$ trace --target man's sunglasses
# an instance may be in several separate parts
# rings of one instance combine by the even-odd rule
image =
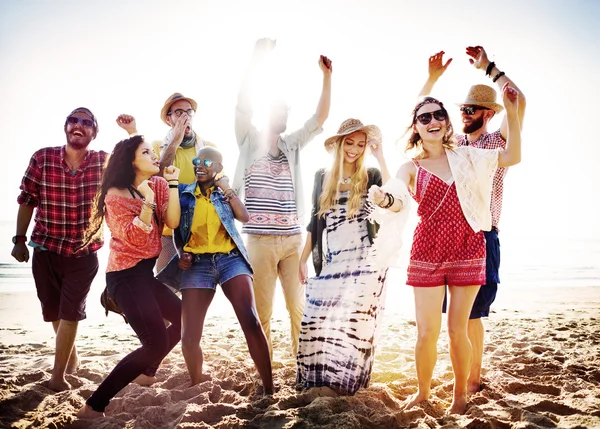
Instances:
[[[490,110],[490,109],[480,106],[461,106],[460,109],[460,111],[470,116],[475,114],[476,111],[481,110]]]
[[[66,120],[66,123],[73,126],[79,123],[81,123],[83,127],[90,128],[94,127],[94,121],[90,119],[85,118],[81,118],[73,116],[69,116]]]
[[[196,157],[192,159],[192,162],[194,166],[199,166],[202,164],[204,167],[209,168],[213,165],[213,160],[209,159],[201,159]]]
[[[434,118],[438,121],[445,121],[448,117],[447,112],[444,110],[440,109],[433,112],[429,112],[421,114],[416,117],[416,121],[417,121],[423,125],[427,125],[431,122],[432,118]]]

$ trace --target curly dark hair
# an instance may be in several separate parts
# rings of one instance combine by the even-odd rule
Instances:
[[[436,104],[440,106],[441,110],[445,112],[447,117],[446,121],[447,125],[447,130],[442,141],[444,147],[452,148],[454,146],[453,141],[453,127],[447,111],[442,102],[432,97],[424,97],[415,107],[412,112],[412,122],[407,128],[405,134],[411,132],[405,148],[405,153],[419,146],[422,139],[418,132],[413,130],[413,125],[415,124],[418,110],[426,104]]]
[[[130,138],[123,140],[116,144],[112,152],[106,161],[102,177],[102,182],[95,197],[91,212],[89,225],[83,236],[82,243],[79,248],[83,248],[94,242],[102,240],[103,235],[102,228],[105,212],[105,196],[110,188],[126,189],[133,184],[135,177],[135,171],[133,164],[137,148],[145,141],[142,135],[137,135]]]

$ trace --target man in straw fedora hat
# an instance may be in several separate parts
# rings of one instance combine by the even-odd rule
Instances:
[[[180,169],[179,184],[192,184],[196,179],[193,160],[200,149],[206,146],[216,147],[216,145],[200,137],[192,128],[192,122],[198,106],[195,100],[177,92],[169,96],[164,103],[160,113],[160,118],[170,128],[164,140],[153,143],[153,148],[160,160],[160,172],[164,171],[165,167],[172,165]],[[172,238],[173,231],[165,225],[161,241],[162,249],[156,264],[156,270],[159,271],[164,268],[176,253]],[[118,124],[131,134],[137,133],[135,118],[130,115],[120,115]]]
[[[268,113],[268,123],[260,132],[252,123],[253,113],[250,95],[252,76],[256,74],[266,58],[275,47],[275,39],[260,39],[256,43],[250,66],[242,81],[236,106],[235,129],[239,150],[239,156],[233,183],[233,190],[240,195],[245,193],[245,203],[251,219],[243,226],[242,232],[248,233],[247,248],[254,273],[254,292],[257,311],[267,338],[272,358],[272,345],[270,337],[270,325],[277,277],[280,280],[291,321],[291,340],[293,356],[297,353],[299,331],[304,307],[304,287],[298,279],[299,260],[302,244],[301,218],[304,211],[300,155],[301,149],[318,134],[322,132],[322,127],[329,114],[330,105],[332,64],[328,58],[321,55],[318,63],[323,76],[321,95],[314,115],[300,129],[285,135],[289,108],[281,101],[271,102]]]
[[[508,168],[498,168],[494,176],[491,200],[492,227],[490,231],[485,231],[486,245],[486,284],[482,285],[475,300],[469,319],[468,328],[468,335],[473,349],[471,367],[468,382],[469,394],[481,390],[481,370],[484,346],[484,338],[485,330],[481,318],[489,316],[490,306],[494,302],[499,281],[500,247],[498,236],[498,226],[502,207],[503,183]],[[503,106],[496,102],[496,90],[490,86],[478,84],[471,87],[464,101],[459,104],[463,125],[463,135],[456,135],[457,146],[466,145],[484,149],[505,149],[508,130],[506,114],[499,129],[493,132],[488,131],[488,124],[495,115],[502,112]],[[501,89],[506,82],[518,91],[518,106],[517,115],[522,129],[526,105],[526,101],[522,92],[508,76],[496,66],[495,62],[489,60],[485,50],[480,46],[470,46],[465,49],[470,62],[476,69],[481,70]],[[429,57],[429,77],[419,95],[428,95],[437,81],[442,76],[452,60],[443,61],[444,50]]]

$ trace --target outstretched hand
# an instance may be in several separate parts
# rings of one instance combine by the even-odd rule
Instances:
[[[518,106],[518,99],[519,91],[509,85],[509,82],[507,82],[502,86],[502,91],[503,103],[507,111],[512,110],[516,110]]]
[[[469,62],[476,68],[485,70],[488,66],[490,62],[486,53],[485,49],[481,46],[470,46],[466,48],[466,54],[470,57]]]
[[[319,62],[319,66],[321,70],[324,74],[331,74],[332,72],[332,61],[327,57],[323,55],[320,55]]]
[[[429,74],[430,78],[437,79],[442,76],[452,61],[452,58],[448,59],[444,65],[443,60],[443,55],[446,53],[443,51],[441,51],[429,57]]]
[[[119,127],[120,127],[126,131],[127,131],[129,135],[134,134],[138,133],[137,132],[136,122],[134,116],[126,114],[121,114],[117,117],[116,121]]]

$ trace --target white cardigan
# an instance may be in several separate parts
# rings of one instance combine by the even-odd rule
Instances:
[[[498,156],[501,149],[482,149],[469,146],[463,146],[452,149],[445,149],[455,183],[458,196],[464,216],[474,232],[490,230],[492,221],[490,208],[491,202],[491,195],[494,175],[498,167]]]

